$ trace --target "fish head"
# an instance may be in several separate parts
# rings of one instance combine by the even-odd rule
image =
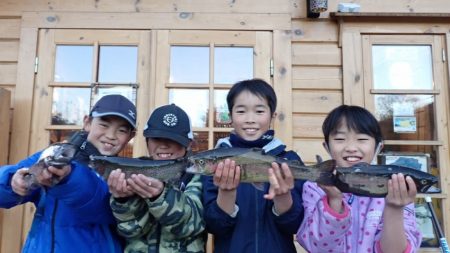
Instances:
[[[42,162],[47,166],[61,167],[67,165],[71,162],[75,155],[78,149],[77,146],[74,145],[70,143],[57,143],[50,146],[43,151],[38,161],[38,162]]]
[[[191,156],[193,157],[189,157],[189,161],[190,165],[186,170],[187,173],[208,175],[212,174],[213,168],[214,170],[215,159],[213,158],[205,158],[197,157]]]
[[[426,193],[430,187],[438,182],[438,181],[437,177],[428,173],[422,173],[426,175],[421,175],[420,177],[416,178],[413,177],[413,179],[416,185],[416,187],[419,193]]]

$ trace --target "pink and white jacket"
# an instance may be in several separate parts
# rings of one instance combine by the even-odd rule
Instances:
[[[383,219],[382,217],[385,204],[384,198],[373,198],[356,196],[348,193],[344,193],[343,201],[345,210],[341,214],[334,211],[328,204],[326,194],[316,183],[305,182],[302,195],[305,212],[305,217],[297,233],[297,240],[308,252],[319,253],[351,253],[382,252],[380,245],[381,233],[383,226]],[[408,242],[405,253],[416,252],[420,246],[422,236],[416,225],[414,208],[414,204],[410,204],[404,208],[404,224],[406,235]]]

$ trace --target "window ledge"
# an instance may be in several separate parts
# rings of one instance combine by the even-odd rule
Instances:
[[[410,21],[413,20],[419,22],[439,22],[450,23],[450,13],[413,13],[377,12],[330,12],[330,18],[339,20],[358,21],[391,21],[394,19],[399,21],[404,20]]]

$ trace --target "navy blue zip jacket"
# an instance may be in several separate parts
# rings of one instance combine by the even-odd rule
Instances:
[[[29,195],[24,197],[18,195],[12,191],[11,184],[12,177],[17,170],[21,168],[29,167],[38,160],[41,152],[39,152],[16,164],[0,167],[0,208],[10,208],[28,202],[34,203],[36,210],[31,228],[24,246],[22,252],[31,253],[78,253],[83,252],[107,253],[122,252],[120,241],[114,233],[115,223],[109,204],[110,195],[108,189],[107,183],[79,159],[71,163],[72,171],[63,181],[53,187],[37,189]]]
[[[203,177],[204,189],[203,199],[204,203],[206,227],[208,232],[214,234],[214,252],[219,253],[232,253],[236,252],[255,253],[272,253],[276,252],[291,253],[296,253],[293,236],[297,231],[302,221],[304,212],[303,208],[301,195],[304,181],[296,180],[294,189],[291,190],[293,201],[293,205],[290,210],[283,214],[278,216],[273,213],[273,201],[264,199],[264,195],[269,191],[269,183],[264,184],[264,191],[257,190],[253,185],[246,183],[242,183],[238,186],[236,204],[239,209],[237,216],[233,218],[221,209],[216,203],[218,189],[213,183],[212,177]],[[301,160],[299,156],[293,151],[285,151],[285,146],[277,139],[272,137],[271,141],[262,147],[267,153],[285,158],[289,160]],[[231,147],[233,143],[235,147],[249,147],[236,142],[230,142],[229,137],[218,141],[218,147]]]

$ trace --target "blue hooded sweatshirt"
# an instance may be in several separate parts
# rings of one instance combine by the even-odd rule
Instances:
[[[264,191],[257,190],[253,185],[246,183],[239,184],[237,191],[236,204],[239,210],[234,218],[225,212],[216,203],[218,189],[213,183],[212,177],[203,177],[204,189],[203,199],[204,203],[206,227],[208,232],[214,234],[214,252],[219,253],[245,252],[248,253],[272,253],[276,252],[291,253],[296,253],[293,236],[297,231],[302,221],[304,212],[302,202],[301,194],[304,181],[296,180],[294,188],[291,192],[293,200],[293,204],[290,210],[283,214],[278,216],[273,213],[273,201],[264,199],[264,195],[269,191],[269,183],[264,183]],[[233,147],[262,147],[269,154],[278,156],[290,160],[301,160],[299,156],[293,151],[285,151],[286,146],[282,144],[280,140],[273,138],[273,131],[269,130],[268,134],[264,135],[266,141],[246,142],[233,134],[228,138],[220,139],[217,146],[222,148]]]
[[[53,187],[37,189],[25,197],[20,196],[13,192],[11,185],[11,180],[17,169],[29,167],[38,161],[41,151],[14,165],[8,165],[0,167],[0,208],[10,208],[23,203],[32,202],[36,207],[33,223],[22,251],[26,253],[90,253],[109,253],[122,252],[120,241],[115,234],[115,220],[110,209],[109,200],[110,196],[107,183],[84,163],[76,159],[71,163],[72,171],[63,181]]]

